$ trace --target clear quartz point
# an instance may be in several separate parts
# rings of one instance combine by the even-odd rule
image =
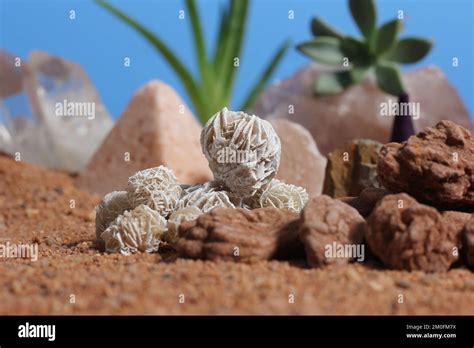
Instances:
[[[5,52],[0,50],[0,151],[13,155],[20,154],[22,160],[55,169],[77,172],[83,169],[113,125],[113,121],[102,103],[98,94],[84,70],[77,64],[41,51],[32,51],[27,62],[21,61]]]

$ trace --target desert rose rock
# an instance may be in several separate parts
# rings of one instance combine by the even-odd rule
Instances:
[[[278,119],[287,119],[300,124],[309,130],[323,155],[325,155],[355,138],[363,138],[376,140],[382,143],[388,142],[394,117],[381,116],[381,106],[390,101],[395,105],[397,101],[395,97],[387,95],[380,91],[372,80],[368,80],[361,84],[352,86],[339,96],[315,97],[313,93],[313,87],[316,77],[328,70],[315,62],[301,69],[296,75],[285,80],[274,83],[258,98],[256,103],[250,111],[269,120]],[[473,130],[473,126],[469,118],[469,114],[455,90],[448,82],[443,73],[435,65],[403,74],[403,79],[412,101],[420,103],[420,117],[414,121],[415,131],[418,131],[439,121],[448,118],[457,123]]]
[[[323,193],[332,197],[358,196],[365,188],[372,187],[379,187],[381,186],[378,180],[376,170],[378,154],[382,144],[368,139],[357,139],[331,152],[328,156],[328,163],[324,183]]]
[[[288,184],[293,184],[305,188],[309,195],[321,195],[324,178],[327,159],[320,152],[310,133],[303,127],[296,123],[285,120],[273,120],[271,123],[280,138],[281,144],[281,154],[280,165],[276,174],[276,178]]]
[[[329,247],[332,251],[334,245],[339,248],[355,250],[362,247],[364,219],[355,209],[342,202],[324,195],[311,198],[301,213],[301,217],[300,238],[305,247],[308,264],[313,267],[318,267],[330,264],[343,264],[348,262],[356,256],[345,254],[343,258],[336,255],[328,255],[327,251]]]
[[[456,210],[460,209],[473,211],[474,207],[474,142],[468,130],[450,121],[441,121],[434,128],[428,127],[417,135],[409,138],[406,142],[386,144],[381,150],[377,168],[379,179],[386,188],[393,192],[407,192],[418,200],[439,207]]]
[[[447,226],[441,214],[434,208],[419,203],[413,198],[405,193],[393,195],[388,195],[379,202],[367,221],[365,238],[372,251],[384,264],[393,269],[408,270],[419,270],[427,272],[446,272],[458,258],[456,251],[457,246],[457,238]]]
[[[372,212],[378,202],[385,196],[390,193],[384,189],[376,188],[367,188],[362,191],[360,195],[356,197],[346,197],[340,198],[341,201],[349,205],[354,208],[366,219]]]
[[[271,208],[264,208],[252,210],[220,208],[200,216],[196,220],[181,223],[179,227],[179,234],[182,238],[178,241],[177,250],[182,257],[215,260],[219,259],[240,262],[248,262],[278,258],[284,258],[294,255],[302,254],[303,250],[298,238],[299,215],[290,211]]]
[[[171,87],[159,81],[151,81],[138,90],[108,136],[94,155],[87,167],[80,175],[77,182],[79,187],[101,194],[126,187],[128,178],[136,172],[148,168],[164,165],[172,169],[181,183],[195,183],[209,180],[212,176],[205,158],[201,152],[199,141],[201,127],[176,93]]]

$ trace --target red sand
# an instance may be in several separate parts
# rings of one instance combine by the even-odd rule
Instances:
[[[103,254],[94,247],[94,207],[99,198],[76,189],[70,176],[15,161],[0,155],[0,238],[9,238],[8,243],[39,243],[39,261],[0,258],[0,314],[474,314],[474,273],[464,269],[456,269],[444,274],[426,274],[422,272],[406,272],[381,270],[373,266],[357,264],[319,269],[309,269],[301,262],[262,262],[255,264],[177,260],[170,254],[165,258],[157,254],[141,254],[129,256]],[[75,200],[75,208],[71,208],[71,200]]]

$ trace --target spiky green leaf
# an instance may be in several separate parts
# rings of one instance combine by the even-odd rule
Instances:
[[[299,51],[317,61],[324,64],[339,65],[343,63],[344,54],[341,49],[341,40],[331,37],[325,37],[321,36],[316,38],[311,41],[301,43],[296,47]]]
[[[335,95],[341,93],[349,86],[353,83],[352,77],[350,71],[343,71],[339,72],[330,72],[321,74],[315,81],[314,90],[315,94],[320,96],[329,95]]]
[[[266,67],[242,105],[238,110],[245,110],[252,106],[254,102],[263,89],[281,60],[289,47],[289,41],[285,41],[277,50],[270,61],[267,67]]]
[[[200,91],[192,76],[177,57],[160,38],[155,35],[147,28],[138,23],[138,22],[104,0],[96,0],[96,3],[118,18],[141,34],[167,61],[181,80],[198,112],[198,113],[203,112],[204,105],[202,102],[203,99]]]
[[[427,55],[431,49],[433,44],[432,41],[420,38],[412,37],[400,40],[395,46],[384,58],[391,61],[405,64],[416,63]]]
[[[388,51],[395,46],[397,37],[401,28],[401,20],[396,19],[383,24],[380,28],[377,33],[376,46],[375,50],[377,55],[380,55]]]
[[[231,0],[231,7],[229,15],[229,28],[222,59],[222,64],[219,71],[217,71],[218,76],[222,79],[224,90],[229,92],[231,91],[235,75],[237,69],[234,65],[234,59],[238,57],[240,61],[240,53],[244,35],[246,20],[247,20],[248,0]]]
[[[379,62],[376,67],[376,73],[377,81],[379,88],[387,93],[392,95],[397,96],[401,95],[406,92],[398,66],[394,63],[390,62]]]
[[[206,49],[205,42],[203,36],[200,17],[194,0],[186,0],[186,5],[191,21],[192,30],[198,63],[199,68],[202,76],[204,85],[209,87],[210,80],[208,68],[207,64]]]
[[[341,39],[343,38],[343,35],[334,28],[325,22],[321,19],[317,17],[316,17],[311,20],[311,30],[314,36],[326,36],[333,37]]]
[[[376,29],[376,10],[375,5],[373,0],[349,0],[349,4],[350,10],[355,21],[359,29],[366,39],[370,41]]]

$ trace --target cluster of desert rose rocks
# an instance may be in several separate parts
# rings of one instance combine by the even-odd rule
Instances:
[[[328,246],[341,246],[343,250],[355,251],[357,246],[364,246],[389,268],[433,272],[446,271],[456,264],[465,263],[474,267],[474,142],[468,130],[450,121],[441,121],[434,127],[425,129],[402,144],[388,143],[381,148],[377,162],[378,187],[367,188],[357,197],[332,198],[325,195],[309,197],[304,188],[286,184],[274,178],[278,169],[281,150],[279,140],[271,125],[255,116],[224,109],[211,118],[201,133],[201,145],[214,176],[214,181],[195,185],[180,185],[170,170],[162,166],[139,172],[130,177],[127,191],[109,193],[97,208],[97,238],[104,242],[107,252],[156,251],[161,242],[172,244],[181,257],[215,260],[220,259],[238,262],[305,257],[311,268],[354,261],[355,255],[327,256]],[[253,155],[250,161],[230,162],[219,159],[224,148]]]
[[[179,241],[178,228],[184,221],[192,220],[217,208],[230,208],[233,215],[236,209],[245,211],[266,207],[272,207],[279,211],[298,213],[309,199],[305,189],[294,185],[284,183],[274,178],[280,162],[281,148],[280,140],[270,123],[255,116],[240,112],[234,112],[224,108],[210,119],[203,129],[201,135],[201,146],[215,180],[206,183],[190,185],[180,184],[171,169],[163,166],[142,170],[129,177],[126,190],[108,193],[96,208],[96,236],[99,243],[106,251],[127,254],[135,252],[153,252],[158,250],[161,243],[175,245]]]

